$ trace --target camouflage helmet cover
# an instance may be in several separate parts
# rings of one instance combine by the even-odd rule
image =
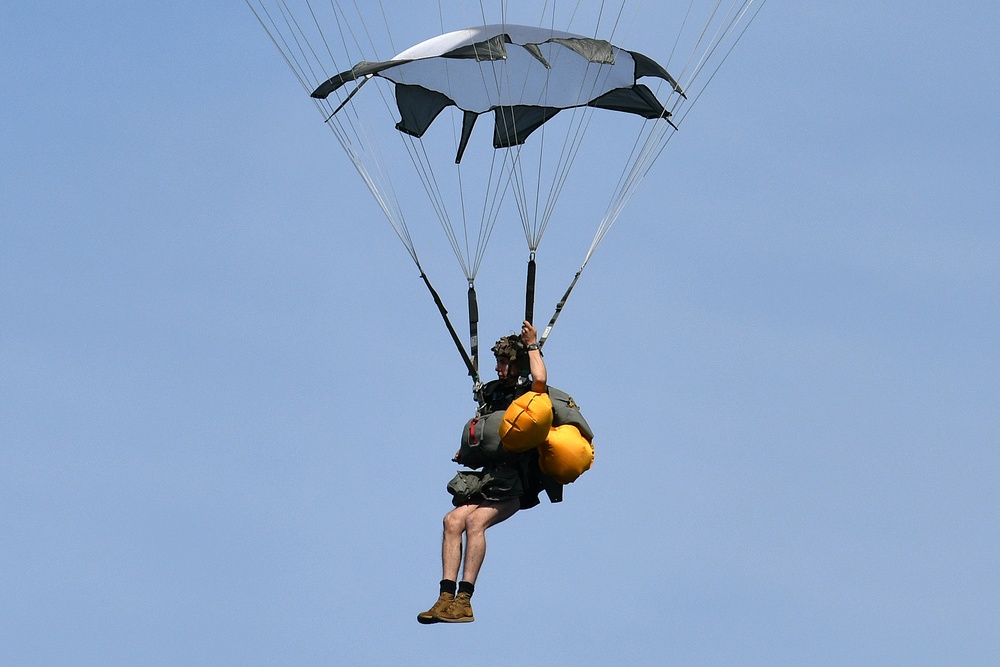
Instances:
[[[497,358],[506,358],[509,362],[518,363],[525,353],[525,348],[519,336],[512,334],[499,339],[491,349],[494,354]]]

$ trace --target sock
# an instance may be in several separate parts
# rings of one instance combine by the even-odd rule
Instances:
[[[474,592],[475,587],[473,583],[465,581],[461,581],[458,585],[458,592],[465,592],[472,596]]]
[[[443,594],[447,593],[453,596],[456,594],[457,586],[457,582],[453,580],[442,579],[440,582],[440,593]]]

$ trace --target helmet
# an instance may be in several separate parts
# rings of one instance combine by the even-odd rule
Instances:
[[[506,358],[509,362],[518,363],[525,355],[525,348],[519,336],[512,334],[499,339],[491,349],[495,356],[499,358]]]

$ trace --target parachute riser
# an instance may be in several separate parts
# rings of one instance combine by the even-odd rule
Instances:
[[[569,286],[560,300],[557,304],[555,311],[538,342],[540,348],[543,347],[545,342],[550,334],[570,295],[578,281],[583,271],[584,267],[582,266],[575,275]]]
[[[527,269],[525,295],[525,313],[524,320],[532,324],[534,317],[535,283],[536,279],[536,270],[535,251],[530,251],[529,260]],[[520,375],[525,382],[530,373],[530,367],[527,363],[523,363],[520,369]]]
[[[535,284],[536,278],[536,268],[535,253],[533,250],[530,254],[527,269],[525,295],[525,314],[524,318],[527,322],[532,323],[534,318]]]
[[[430,292],[434,300],[450,334],[466,365],[470,376],[473,380],[475,388],[480,385],[480,379],[477,367],[468,353],[465,349],[457,333],[448,316],[448,312],[445,307],[440,297],[431,284],[425,273],[421,270],[420,277]]]
[[[478,405],[480,410],[485,407],[485,399],[482,392],[483,386],[478,372],[479,366],[479,344],[478,327],[479,319],[478,302],[474,282],[470,280],[468,292],[468,307],[469,317],[470,339],[471,363],[476,372],[472,375],[473,381],[473,396]]]
[[[474,285],[470,280],[468,292],[468,305],[470,336],[470,346],[471,360],[476,372],[474,377],[478,377],[479,359],[479,346],[478,327],[479,317],[477,297]]]

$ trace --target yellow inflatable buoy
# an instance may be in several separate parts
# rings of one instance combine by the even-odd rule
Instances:
[[[540,445],[549,433],[553,418],[552,403],[547,393],[527,392],[516,399],[506,410],[499,431],[503,447],[506,451],[516,453],[525,452]]]
[[[590,468],[594,459],[594,446],[582,434],[578,428],[570,424],[564,424],[550,429],[544,442],[538,446],[539,466],[542,472],[562,484],[569,484]]]

